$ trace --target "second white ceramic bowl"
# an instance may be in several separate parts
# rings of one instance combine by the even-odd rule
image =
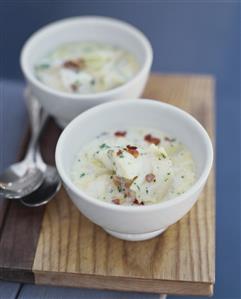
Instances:
[[[55,117],[58,123],[63,127],[79,114],[85,110],[102,103],[127,98],[138,98],[143,91],[151,68],[153,56],[151,46],[147,38],[136,28],[124,22],[114,19],[103,17],[91,16],[93,17],[76,17],[58,21],[44,27],[31,36],[25,44],[22,50],[20,60],[22,70],[32,92],[49,114]],[[70,94],[58,91],[51,88],[38,81],[34,74],[33,67],[36,62],[49,51],[64,43],[76,41],[93,41],[91,40],[116,45],[128,50],[136,56],[140,64],[140,69],[136,75],[129,81],[123,85],[108,91],[88,95]]]
[[[207,179],[212,165],[213,157],[213,151],[210,139],[204,128],[189,114],[171,105],[149,100],[128,100],[124,101],[118,101],[101,105],[91,109],[85,112],[72,121],[64,130],[59,139],[56,150],[56,165],[65,187],[71,199],[81,212],[92,221],[102,227],[109,233],[119,238],[127,240],[142,240],[151,238],[161,233],[168,227],[176,222],[188,212],[197,200],[199,195],[202,190]],[[74,185],[70,178],[70,171],[75,155],[79,152],[80,148],[87,144],[102,132],[115,129],[120,130],[124,127],[142,127],[159,129],[175,137],[186,145],[191,150],[196,166],[196,173],[197,179],[194,185],[185,193],[171,200],[152,205],[144,206],[120,206],[104,202],[91,197]]]

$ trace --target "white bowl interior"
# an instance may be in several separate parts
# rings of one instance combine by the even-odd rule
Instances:
[[[41,57],[61,44],[76,41],[97,41],[119,46],[129,51],[135,55],[139,61],[140,65],[144,65],[148,56],[146,52],[147,50],[151,51],[149,44],[144,35],[135,28],[130,25],[120,21],[108,18],[100,17],[82,17],[78,18],[72,18],[56,22],[45,27],[36,32],[29,40],[26,44],[23,50],[22,59],[23,64],[27,69],[32,71],[34,65]]]
[[[203,128],[193,117],[181,110],[173,106],[166,104],[148,100],[134,100],[130,101],[126,101],[119,101],[114,103],[110,103],[98,106],[84,113],[71,122],[66,128],[62,134],[57,147],[58,156],[61,157],[61,163],[65,174],[69,174],[74,158],[81,148],[101,133],[110,130],[119,130],[131,127],[155,128],[167,133],[175,137],[186,145],[191,151],[196,164],[197,180],[205,169],[212,159],[211,143],[206,132]]]

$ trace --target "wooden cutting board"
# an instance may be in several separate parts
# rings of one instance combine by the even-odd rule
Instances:
[[[190,213],[160,236],[148,241],[136,242],[129,242],[116,239],[106,234],[103,230],[86,219],[74,206],[62,188],[57,195],[46,207],[36,208],[27,208],[14,201],[0,200],[0,279],[41,284],[116,290],[163,293],[163,294],[212,295],[215,276],[215,179],[213,170],[204,191]],[[210,76],[176,75],[152,75],[143,96],[174,104],[189,112],[200,121],[209,133],[214,143],[214,81]],[[54,163],[54,150],[60,131],[51,120],[41,142],[45,160]],[[23,151],[27,142],[23,142]]]

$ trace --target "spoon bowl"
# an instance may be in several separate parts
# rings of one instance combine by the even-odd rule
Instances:
[[[44,177],[42,172],[36,165],[24,162],[20,162],[12,165],[3,172],[0,176],[0,196],[10,199],[18,199],[25,196],[39,188],[42,183],[43,183]]]
[[[37,147],[36,152],[36,164],[38,168],[42,170],[43,176],[43,181],[40,187],[39,188],[28,195],[21,198],[21,203],[26,206],[31,207],[36,207],[47,204],[54,196],[59,190],[61,186],[61,180],[58,173],[56,168],[54,166],[48,165],[43,161],[39,147]]]
[[[22,198],[21,199],[21,203],[26,206],[31,207],[37,207],[48,203],[54,196],[59,190],[61,186],[61,182],[58,174],[56,168],[51,166],[47,166],[45,171],[44,174],[44,178],[43,182],[39,188],[30,194]]]

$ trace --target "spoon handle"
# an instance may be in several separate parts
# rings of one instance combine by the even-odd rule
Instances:
[[[44,126],[45,125],[48,118],[48,116],[36,99],[32,96],[30,91],[26,89],[25,95],[27,107],[29,114],[30,123],[31,131],[31,136],[26,155],[25,156],[25,160],[27,160],[30,162],[35,162],[38,142]]]

